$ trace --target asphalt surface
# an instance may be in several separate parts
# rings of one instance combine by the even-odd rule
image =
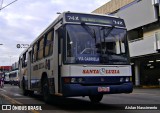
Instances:
[[[79,113],[159,113],[160,111],[160,89],[144,89],[138,88],[134,89],[133,93],[129,94],[123,94],[105,95],[102,100],[99,104],[95,104],[90,102],[88,97],[84,97],[64,98],[52,98],[51,103],[49,104],[44,103],[41,95],[36,94],[32,96],[23,96],[20,89],[19,90],[18,86],[5,85],[4,89],[0,89],[0,104],[4,105],[5,104],[16,104],[24,106],[25,105],[36,105],[41,106],[43,110],[41,111],[31,111],[33,110],[27,111],[18,111],[18,113],[66,113],[70,113],[74,112]],[[0,113],[17,113],[17,111],[0,111]],[[143,108],[147,106],[148,107],[152,107],[151,111],[150,109],[142,110],[139,108]],[[157,111],[152,108],[157,107]],[[136,108],[136,109],[133,108],[137,107]]]

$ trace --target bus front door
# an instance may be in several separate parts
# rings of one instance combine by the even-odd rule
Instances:
[[[28,54],[27,67],[28,71],[27,75],[28,79],[28,88],[30,91],[31,87],[31,63],[32,55],[31,57],[32,52],[30,51],[29,50]]]
[[[53,58],[55,59],[53,63],[53,68],[54,66],[53,72],[54,76],[55,92],[56,95],[60,95],[62,94],[61,83],[61,73],[62,61],[62,57],[63,53],[62,55],[63,44],[62,35],[61,28],[55,28],[54,35],[55,36],[54,41],[54,47],[53,45],[54,51]]]

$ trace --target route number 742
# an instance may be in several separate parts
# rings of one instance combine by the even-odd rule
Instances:
[[[79,17],[77,16],[66,16],[68,17],[68,21],[69,20],[79,21]]]

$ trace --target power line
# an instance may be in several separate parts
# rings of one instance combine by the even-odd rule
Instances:
[[[3,7],[2,8],[3,1],[4,0],[2,0],[1,5],[0,11],[5,8],[17,1],[19,0],[15,0],[12,2]]]

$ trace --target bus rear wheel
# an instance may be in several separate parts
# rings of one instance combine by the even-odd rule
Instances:
[[[28,90],[25,89],[25,80],[23,78],[22,83],[22,89],[23,95],[27,96],[28,94]]]
[[[95,103],[99,103],[102,99],[103,98],[103,94],[98,94],[100,95],[90,95],[89,98],[91,102]]]
[[[43,98],[46,103],[50,103],[51,96],[49,92],[49,90],[48,79],[46,77],[42,82],[42,90]]]

